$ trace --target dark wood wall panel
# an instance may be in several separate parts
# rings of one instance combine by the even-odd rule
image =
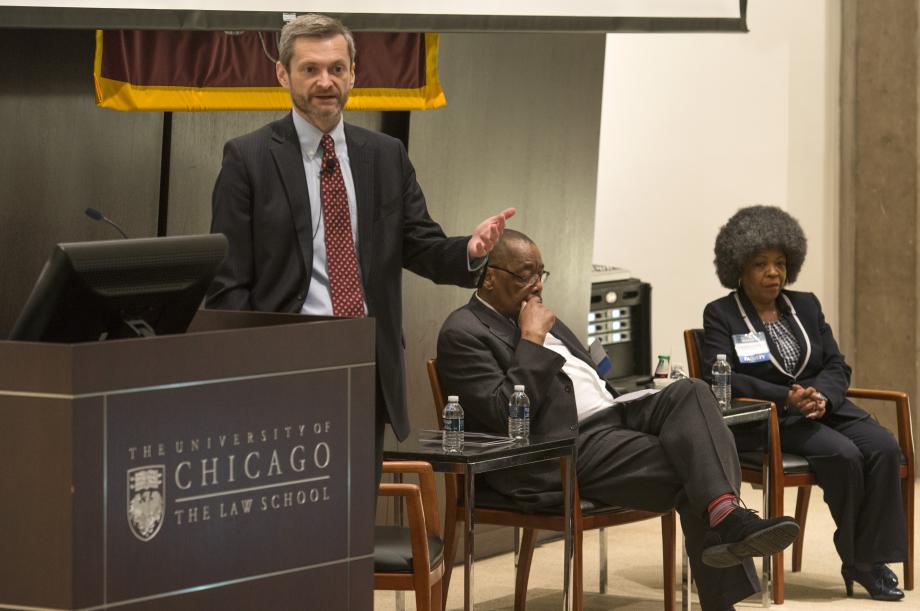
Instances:
[[[480,219],[510,205],[520,209],[512,224],[535,238],[553,275],[546,289],[547,302],[580,334],[588,306],[605,38],[602,34],[544,34],[483,33],[441,35],[441,80],[449,102],[445,109],[411,113],[410,153],[433,214],[449,234],[469,233]],[[92,81],[93,31],[2,30],[0,73],[0,215],[0,336],[8,333],[54,243],[115,237],[115,230],[82,216],[86,206],[96,207],[121,224],[131,237],[156,235],[163,113],[122,113],[95,107]],[[210,225],[211,191],[220,166],[223,142],[281,116],[282,112],[219,112],[211,113],[174,113],[171,149],[168,234],[206,233]],[[436,335],[446,315],[468,299],[471,291],[434,285],[407,273],[404,287],[408,385],[413,426],[420,429],[434,424],[423,360],[433,355]],[[381,129],[382,113],[348,113],[347,120],[372,129]],[[503,530],[501,548],[511,540]]]
[[[8,334],[46,258],[57,242],[115,238],[118,234],[111,228],[84,217],[83,210],[91,205],[121,224],[131,237],[152,236],[156,230],[162,115],[158,113],[124,113],[96,108],[92,78],[94,39],[93,31],[3,30],[0,41],[0,188],[0,285],[4,288],[0,302],[0,337]]]
[[[247,133],[283,116],[285,112],[245,111],[227,112],[198,112],[174,113],[171,155],[168,235],[207,233],[209,229],[211,216],[211,193],[221,165],[224,143],[230,139]],[[379,130],[381,113],[375,112],[347,112],[346,121],[371,129]]]

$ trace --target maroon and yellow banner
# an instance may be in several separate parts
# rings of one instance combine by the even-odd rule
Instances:
[[[286,110],[292,106],[288,92],[278,84],[275,69],[278,32],[233,32],[114,30],[97,30],[94,75],[97,106],[126,111]],[[357,49],[355,86],[350,95],[346,110],[417,110],[439,108],[447,103],[438,78],[438,35],[431,33],[358,33],[354,34]]]

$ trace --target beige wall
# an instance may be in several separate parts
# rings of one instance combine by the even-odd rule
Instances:
[[[719,228],[739,207],[759,203],[782,206],[799,219],[809,239],[809,254],[796,288],[816,292],[832,325],[837,325],[837,220],[839,12],[838,2],[801,2],[797,0],[753,0],[749,5],[749,34],[611,35],[608,39],[600,149],[594,261],[624,267],[652,285],[653,319],[652,355],[668,351],[676,362],[685,362],[681,331],[701,324],[704,304],[728,292],[718,284],[712,263],[714,238]]]
[[[800,220],[809,239],[809,254],[796,288],[816,292],[853,372],[853,385],[915,392],[920,374],[920,295],[917,282],[918,190],[918,3],[751,0],[748,35],[641,35],[608,37],[595,230],[595,261],[623,266],[653,285],[653,353],[669,351],[677,362],[685,360],[680,330],[700,324],[704,304],[727,291],[718,285],[712,269],[712,244],[719,227],[740,206],[765,202],[783,207]],[[895,423],[890,413],[869,402],[860,402],[890,427]]]

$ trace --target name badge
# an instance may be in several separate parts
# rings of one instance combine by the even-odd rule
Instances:
[[[756,363],[768,361],[770,355],[764,332],[753,332],[751,333],[732,335],[735,351],[741,363]]]

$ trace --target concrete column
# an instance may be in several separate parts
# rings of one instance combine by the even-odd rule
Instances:
[[[842,17],[841,113],[840,314],[842,323],[838,338],[854,372],[852,385],[906,390],[911,393],[917,406],[918,344],[918,253],[917,248],[918,208],[918,2],[900,0],[844,1]]]

